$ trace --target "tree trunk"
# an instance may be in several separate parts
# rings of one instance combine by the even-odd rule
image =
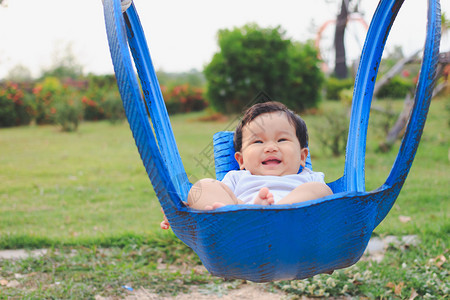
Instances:
[[[339,15],[337,16],[334,42],[335,50],[335,76],[340,79],[344,79],[348,77],[348,72],[346,62],[346,54],[344,41],[345,31],[347,23],[348,13],[348,2],[351,0],[342,0],[341,11]]]
[[[379,149],[384,152],[388,152],[392,147],[396,141],[399,137],[403,136],[404,131],[409,121],[411,111],[414,105],[414,99],[412,99],[410,94],[407,94],[404,101],[404,105],[403,109],[394,125],[389,131],[386,138],[385,142],[379,145]]]
[[[395,124],[390,130],[387,135],[385,142],[379,145],[379,149],[384,152],[389,151],[392,147],[397,139],[402,136],[410,117],[411,111],[414,105],[414,99],[411,99],[411,95],[409,93],[405,99],[403,110],[399,116]],[[405,64],[413,60],[418,53],[418,52],[409,57],[405,58],[396,64],[380,81],[379,87],[375,86],[375,92],[378,92],[379,88],[390,80],[393,76],[399,72]],[[438,64],[436,72],[436,77],[438,78],[442,76],[445,68],[450,62],[450,52],[440,53]],[[433,91],[432,98],[438,94],[449,83],[445,80],[435,87]]]

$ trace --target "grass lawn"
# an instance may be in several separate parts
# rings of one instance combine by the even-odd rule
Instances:
[[[174,282],[162,280],[167,274],[172,274],[172,279],[181,278],[186,285],[197,281],[206,283],[222,282],[202,274],[151,273],[156,270],[156,260],[158,258],[178,265],[187,259],[194,265],[199,261],[168,232],[159,233],[160,207],[139,157],[127,123],[112,125],[106,122],[83,122],[76,133],[61,133],[55,126],[0,129],[0,248],[77,247],[77,255],[61,255],[57,250],[45,258],[20,261],[20,263],[0,262],[1,269],[0,278],[9,278],[16,273],[49,273],[49,280],[57,280],[52,261],[61,267],[64,285],[45,289],[45,284],[34,288],[33,293],[10,289],[8,296],[48,297],[64,298],[70,291],[68,278],[75,276],[71,265],[83,266],[71,282],[84,285],[77,295],[89,298],[105,285],[118,286],[117,282],[130,281],[138,285]],[[345,271],[334,273],[335,287],[323,290],[330,295],[364,295],[377,297],[376,287],[382,292],[393,290],[403,281],[404,292],[395,296],[409,297],[413,290],[422,295],[449,292],[448,283],[443,286],[439,278],[448,278],[448,257],[450,196],[449,178],[450,178],[449,98],[440,98],[432,102],[422,141],[413,166],[399,197],[387,217],[375,231],[375,236],[417,234],[422,240],[422,246],[406,251],[393,247],[385,262],[377,265],[361,262]],[[212,136],[216,131],[233,130],[236,118],[224,122],[200,122],[198,119],[203,113],[171,116],[172,124],[187,174],[193,179],[214,175],[212,160],[204,159],[208,168],[198,165],[193,158],[201,156],[204,151],[210,151]],[[378,144],[382,141],[379,125],[385,121],[385,115],[372,113],[366,157],[366,186],[370,190],[380,186],[387,177],[396,155],[398,144],[388,154],[377,151]],[[324,120],[321,114],[303,116],[310,131],[310,149],[313,155],[313,169],[323,171],[327,181],[338,179],[343,173],[344,157],[334,157],[318,141],[318,129]],[[318,289],[308,292],[306,287],[284,282],[270,285],[296,295],[316,295],[321,282],[328,279],[319,277],[305,283],[315,284]],[[426,269],[429,260],[443,254],[447,262]],[[339,103],[323,102],[321,110],[343,110]],[[418,277],[409,277],[400,270],[403,263],[411,264],[409,270],[414,270]],[[96,246],[110,247],[117,250],[104,254],[104,266]],[[425,284],[427,276],[437,276],[434,287]],[[402,101],[394,101],[393,106],[398,111],[402,109]],[[114,261],[116,269],[107,265]],[[143,254],[146,260],[135,258]],[[119,293],[116,288],[109,293]],[[178,249],[176,255],[170,249]]]

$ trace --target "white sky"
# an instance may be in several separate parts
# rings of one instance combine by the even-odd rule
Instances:
[[[281,25],[289,37],[297,41],[304,41],[316,37],[311,28],[319,28],[325,21],[335,18],[340,1],[334,0],[231,0],[225,1],[203,0],[134,0],[147,38],[155,68],[170,72],[186,71],[195,68],[201,71],[218,49],[217,45],[216,34],[219,29],[241,26],[249,22],[255,22],[263,27]],[[13,66],[20,64],[29,68],[34,76],[38,76],[43,68],[49,67],[52,63],[52,58],[69,44],[85,72],[101,74],[113,72],[111,60],[106,37],[101,0],[8,0],[8,7],[0,7],[0,81]],[[406,55],[422,47],[424,43],[426,11],[426,0],[406,0],[396,20],[387,45],[387,51],[397,45],[401,45]],[[347,34],[350,56],[354,56],[361,52],[362,37],[357,38],[361,27],[353,25]],[[360,11],[365,12],[364,20],[369,23],[378,0],[362,0]],[[441,4],[443,12],[450,17],[450,1],[443,0]],[[450,50],[450,36],[443,37],[441,50]],[[323,43],[326,47],[332,33],[330,29],[324,32],[325,38]]]

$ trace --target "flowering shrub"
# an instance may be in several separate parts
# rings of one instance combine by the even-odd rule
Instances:
[[[123,106],[114,76],[93,76],[85,80],[63,82],[55,77],[47,77],[38,82],[31,82],[24,84],[7,83],[0,86],[0,127],[28,124],[33,118],[37,125],[48,124],[57,124],[65,131],[73,131],[77,129],[80,120],[96,121],[106,119],[113,123],[125,119]],[[203,89],[184,84],[171,87],[161,86],[166,105],[170,114],[204,110],[208,105],[203,96]]]
[[[14,83],[8,82],[4,87],[0,87],[0,127],[8,127],[22,125],[26,125],[30,123],[32,116],[34,111],[30,101],[30,97],[23,87],[19,87],[19,85]]]
[[[89,75],[88,78],[88,87],[84,94],[84,97],[82,98],[82,102],[84,113],[84,120],[96,121],[106,119],[110,113],[105,111],[105,103],[112,93],[116,94],[120,101],[118,89],[114,75]],[[109,110],[110,103],[106,104]]]
[[[89,120],[94,121],[101,120],[105,118],[105,115],[102,107],[101,106],[101,98],[91,97],[89,96],[91,95],[86,95],[81,98],[84,114],[84,120]],[[97,101],[96,101],[92,99],[97,99]]]
[[[208,105],[203,96],[203,90],[200,88],[193,87],[187,84],[174,86],[170,89],[165,86],[161,86],[161,88],[167,109],[169,114],[182,113],[190,112],[195,111],[200,111],[206,108]]]
[[[33,90],[34,98],[35,96],[36,120],[36,124],[48,124],[53,123],[54,119],[54,114],[56,113],[55,102],[55,98],[60,96],[63,92],[63,86],[58,78],[52,77],[47,77],[43,81],[36,84]]]
[[[83,113],[79,92],[75,89],[67,85],[63,85],[57,77],[46,77],[43,81],[36,84],[33,90],[36,110],[36,124],[56,124],[60,126],[62,131],[76,131],[80,120],[82,119]]]

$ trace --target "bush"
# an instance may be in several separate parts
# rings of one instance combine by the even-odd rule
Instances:
[[[32,118],[34,112],[31,104],[30,97],[24,90],[23,88],[19,88],[17,84],[8,82],[4,87],[0,87],[0,127],[8,127],[22,125],[28,125]]]
[[[351,107],[353,98],[353,89],[341,89],[339,93],[339,99],[342,104],[346,107]]]
[[[354,82],[355,81],[351,78],[345,79],[338,79],[334,77],[329,77],[326,82],[326,98],[330,100],[340,100],[340,95],[339,95],[342,90],[346,90],[349,89],[353,90]]]
[[[55,100],[53,118],[54,123],[61,126],[61,130],[67,132],[76,131],[78,127],[79,122],[82,118],[83,112],[81,102],[78,96],[75,94],[66,93],[66,94],[58,96]]]
[[[188,84],[181,85],[177,85],[170,89],[164,86],[161,87],[166,106],[169,114],[183,113],[196,111],[200,111],[206,108],[208,104],[203,97],[203,91],[201,88],[197,88],[193,87]]]
[[[320,92],[324,79],[323,74],[320,70],[317,57],[317,49],[310,43],[305,44],[297,43],[293,43],[288,52],[289,74],[288,83],[285,87],[287,91],[286,95],[280,101],[284,103],[289,107],[297,111],[303,111],[307,109],[317,107],[317,104],[320,99]]]
[[[382,98],[403,98],[414,89],[414,84],[412,80],[400,77],[401,76],[394,76],[388,83],[383,86],[382,86],[377,95],[377,97]]]
[[[84,112],[84,120],[88,120],[93,121],[102,120],[106,118],[104,103],[103,103],[109,96],[112,93],[118,94],[118,89],[114,75],[108,75],[96,76],[92,75],[88,77],[89,84],[88,85],[88,90],[86,91],[82,100]]]
[[[105,118],[105,115],[103,107],[102,108],[101,98],[91,97],[85,95],[85,96],[82,97],[83,114],[84,120],[96,121],[101,120]],[[97,102],[96,100],[92,99],[97,99]]]
[[[104,115],[109,122],[114,123],[121,121],[125,119],[125,113],[120,95],[118,92],[112,91],[114,92],[109,92],[106,96],[104,101],[101,104],[101,108],[104,113]]]
[[[33,93],[35,97],[36,113],[36,124],[56,124],[60,126],[62,131],[76,131],[79,123],[83,116],[83,110],[79,93],[77,89],[67,85],[63,85],[58,78],[52,77],[46,77],[42,82],[38,82],[33,89]]]
[[[241,112],[255,97],[263,92],[271,98],[284,103],[293,110],[300,111],[314,106],[320,100],[320,88],[323,82],[323,78],[319,66],[319,60],[317,56],[317,50],[310,44],[293,43],[290,39],[285,38],[285,33],[280,27],[272,28],[261,28],[254,24],[250,24],[231,30],[220,30],[218,34],[218,43],[221,51],[216,53],[204,72],[208,83],[207,95],[211,105],[220,112],[229,113]]]
[[[330,111],[324,112],[323,118],[323,122],[318,123],[321,124],[316,128],[316,132],[317,138],[322,147],[321,148],[326,151],[330,151],[333,156],[337,157],[344,153],[345,153],[348,135],[349,123],[345,110],[340,110],[338,111]]]
[[[59,96],[62,93],[63,87],[61,83],[58,78],[54,77],[46,77],[43,81],[36,84],[33,90],[34,98],[35,96],[36,122],[38,124],[50,124],[54,122],[54,115],[56,111],[55,106],[55,98]]]

